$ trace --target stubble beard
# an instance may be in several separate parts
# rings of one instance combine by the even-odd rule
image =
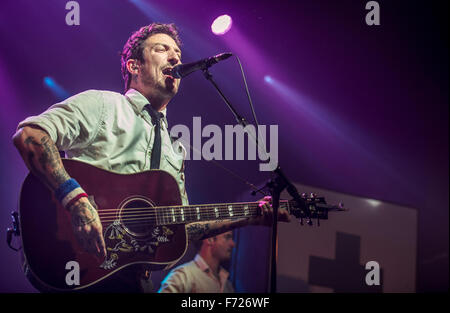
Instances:
[[[144,86],[149,86],[150,93],[148,97],[155,100],[163,102],[171,99],[175,96],[178,91],[175,81],[171,82],[167,82],[167,77],[165,80],[157,81],[150,76],[147,72],[146,74],[142,76],[141,81]]]

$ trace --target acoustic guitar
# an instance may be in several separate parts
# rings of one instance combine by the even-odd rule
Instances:
[[[80,290],[93,285],[121,270],[133,264],[145,264],[153,271],[168,268],[182,258],[187,248],[187,234],[185,225],[193,222],[245,218],[261,214],[258,202],[250,202],[194,205],[183,206],[178,185],[173,176],[163,170],[153,170],[132,174],[118,174],[75,160],[63,159],[63,164],[70,176],[76,179],[95,203],[103,228],[103,234],[107,251],[106,257],[102,259],[85,251],[79,244],[73,232],[70,213],[60,205],[53,194],[37,177],[30,173],[24,181],[21,189],[19,203],[19,216],[23,253],[31,273],[41,286],[54,291]],[[323,199],[306,200],[310,214],[306,215],[305,207],[293,201],[280,201],[280,208],[284,208],[291,214],[299,218],[307,217],[327,220],[329,210],[340,210],[339,207],[328,206]],[[71,264],[79,265],[79,279],[76,284],[68,284],[67,277]]]

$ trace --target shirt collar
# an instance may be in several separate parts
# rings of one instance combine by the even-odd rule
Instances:
[[[210,269],[208,265],[200,255],[201,254],[197,254],[194,259],[194,260],[198,266],[202,271],[210,271]]]
[[[138,91],[132,88],[125,93],[125,96],[130,103],[132,107],[136,114],[141,115],[143,110],[144,110],[145,105],[149,104],[149,100],[143,95]],[[160,112],[164,115],[163,120],[166,125],[168,128],[168,124],[166,116],[167,111],[167,107]]]

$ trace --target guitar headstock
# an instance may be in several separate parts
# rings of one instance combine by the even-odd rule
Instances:
[[[328,205],[326,202],[324,197],[320,197],[313,193],[309,194],[303,193],[300,198],[299,201],[295,199],[288,201],[288,206],[290,214],[294,215],[296,218],[300,219],[300,224],[303,225],[303,219],[306,219],[306,223],[309,225],[313,225],[313,219],[317,219],[317,225],[320,226],[320,221],[321,219],[325,220],[328,219],[328,211],[348,211],[344,207],[343,203],[339,203],[339,205]]]

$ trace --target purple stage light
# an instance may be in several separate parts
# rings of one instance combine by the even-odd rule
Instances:
[[[222,35],[229,31],[231,28],[232,24],[232,20],[230,16],[228,15],[222,15],[218,17],[217,17],[212,24],[211,27],[212,32],[217,35]]]

